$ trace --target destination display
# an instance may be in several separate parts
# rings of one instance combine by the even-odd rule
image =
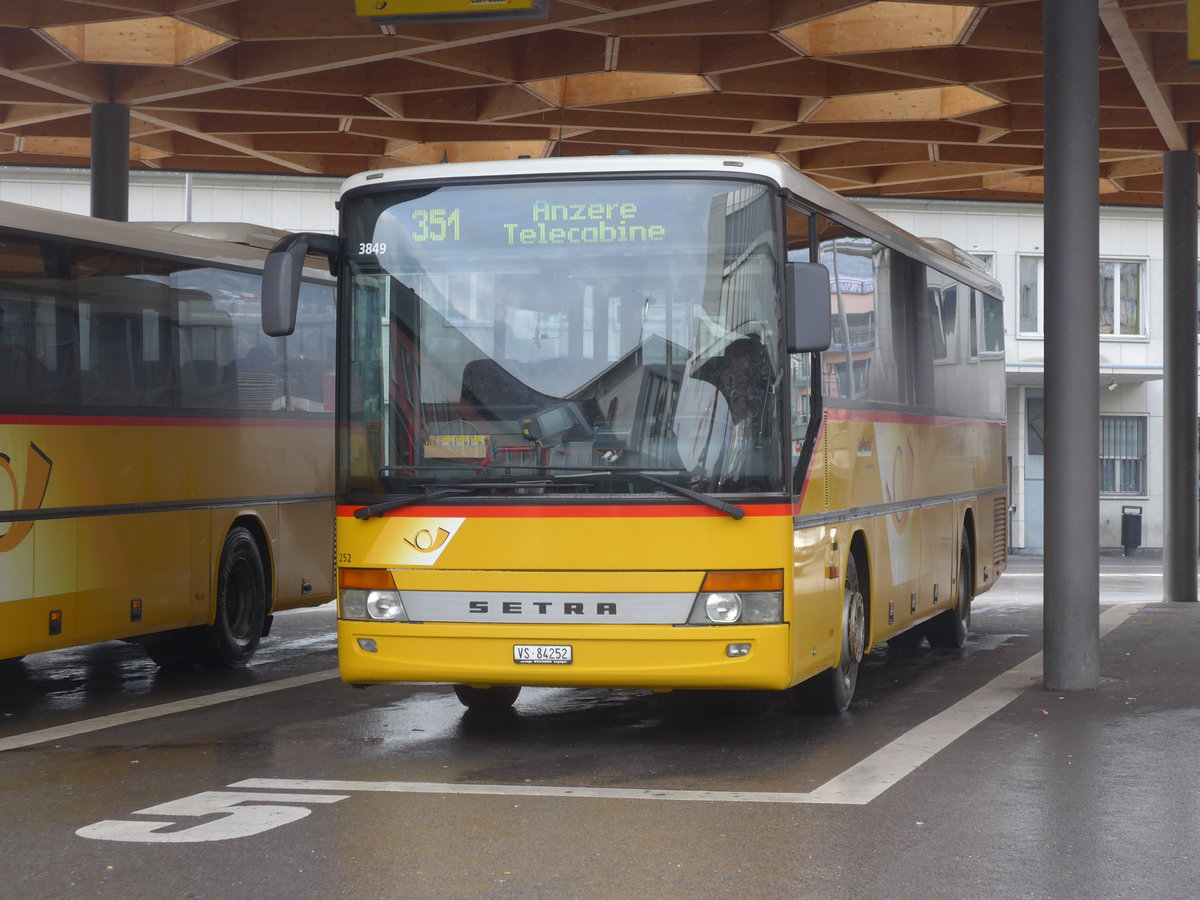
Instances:
[[[344,201],[348,258],[392,274],[411,286],[415,276],[500,272],[511,266],[543,265],[545,260],[556,260],[553,276],[581,277],[584,260],[638,260],[658,273],[690,271],[689,267],[702,266],[714,247],[744,242],[747,246],[770,245],[773,225],[765,186],[729,178],[685,179],[656,182],[634,179],[597,179],[586,181],[557,180],[462,184],[421,184],[392,191],[376,190]],[[466,302],[461,284],[454,289],[460,304]],[[495,289],[492,280],[478,283],[485,292]],[[543,287],[536,277],[524,290]],[[733,251],[721,251],[722,257],[737,258]],[[435,288],[444,294],[448,282]]]
[[[565,203],[535,198],[528,207],[510,218],[516,221],[484,222],[481,230],[494,229],[491,234],[479,233],[475,236],[481,243],[491,245],[497,242],[507,246],[636,243],[662,242],[668,238],[667,225],[642,213],[638,203],[633,200]],[[469,223],[464,226],[464,213],[460,207],[419,207],[411,210],[411,239],[416,243],[458,242],[463,239],[464,231],[473,232]]]

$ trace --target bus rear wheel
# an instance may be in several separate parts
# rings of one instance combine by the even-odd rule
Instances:
[[[499,714],[511,708],[522,690],[519,686],[500,685],[489,687],[479,687],[458,683],[454,688],[455,693],[461,703],[469,710],[485,714]]]
[[[212,625],[197,630],[197,648],[200,663],[211,668],[233,668],[246,665],[256,652],[265,626],[268,603],[264,565],[258,545],[249,529],[238,525],[230,530],[223,547],[218,571],[215,616]]]
[[[843,602],[842,641],[839,662],[836,666],[797,686],[794,690],[797,703],[801,711],[812,714],[840,714],[849,707],[854,694],[861,662],[866,650],[867,628],[867,604],[861,588],[855,554],[851,553],[847,563]]]
[[[957,600],[955,608],[945,611],[929,621],[926,627],[926,636],[932,648],[963,648],[969,631],[974,582],[973,569],[973,556],[968,536],[964,533],[960,548]]]

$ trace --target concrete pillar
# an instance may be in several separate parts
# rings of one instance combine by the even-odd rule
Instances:
[[[128,221],[130,119],[129,106],[121,104],[103,103],[92,105],[91,136],[92,169],[91,174],[91,216],[119,221]]]
[[[1098,0],[1056,0],[1043,4],[1045,173],[1045,450],[1044,677],[1047,689],[1062,691],[1095,689],[1099,680],[1098,488],[1099,484],[1099,129],[1099,19]]]
[[[1164,153],[1163,195],[1164,281],[1164,601],[1197,602],[1197,283],[1197,154],[1191,150]]]

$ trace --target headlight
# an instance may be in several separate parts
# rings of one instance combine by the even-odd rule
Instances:
[[[783,620],[783,602],[782,591],[728,591],[708,592],[702,591],[697,596],[687,623],[697,625],[718,624],[780,624]]]
[[[343,589],[340,598],[342,619],[371,620],[407,622],[408,618],[399,593],[395,591],[377,590]]]
[[[742,606],[741,597],[736,593],[713,593],[706,596],[705,603],[705,612],[709,621],[720,624],[736,623],[742,616]]]

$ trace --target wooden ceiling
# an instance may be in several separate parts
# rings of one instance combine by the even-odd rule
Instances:
[[[980,0],[970,3],[839,0],[549,0],[548,19],[386,27],[355,15],[355,0],[0,0],[0,165],[88,166],[91,103],[117,102],[131,107],[133,168],[343,176],[366,169],[433,162],[549,155],[684,152],[775,155],[834,190],[854,195],[1042,199],[1042,3],[1037,0]],[[1163,151],[1193,147],[1191,124],[1200,120],[1200,70],[1187,67],[1185,0],[1100,0],[1100,129],[1102,202],[1160,206]]]

